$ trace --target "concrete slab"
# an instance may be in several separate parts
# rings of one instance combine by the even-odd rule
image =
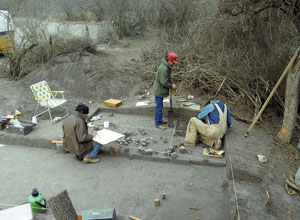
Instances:
[[[199,144],[196,148],[188,148],[186,153],[180,153],[179,148],[184,142],[184,136],[180,136],[186,132],[181,127],[187,126],[182,124],[182,122],[175,120],[175,127],[164,130],[155,129],[153,116],[148,115],[152,107],[144,108],[143,107],[145,115],[140,112],[137,115],[133,114],[126,114],[118,113],[125,111],[125,113],[129,112],[127,108],[109,108],[102,106],[97,114],[102,114],[101,120],[92,122],[96,125],[102,125],[98,128],[103,129],[104,121],[109,121],[110,125],[109,129],[119,133],[126,134],[126,141],[119,142],[116,147],[119,152],[112,154],[115,156],[129,156],[134,159],[140,159],[185,164],[189,163],[199,165],[216,166],[214,167],[226,166],[226,158],[216,158],[206,157],[202,155],[204,145]],[[55,124],[51,125],[49,120],[39,120],[37,126],[34,127],[32,132],[25,136],[21,135],[7,133],[5,130],[0,131],[0,139],[1,143],[6,144],[22,145],[36,147],[55,149],[56,145],[52,144],[51,140],[63,140],[62,121]],[[143,141],[147,148],[153,151],[152,155],[144,155],[144,153],[139,151],[139,149],[142,145]],[[103,151],[109,153],[114,145],[113,143],[103,146]],[[174,152],[176,153],[176,157],[166,153],[169,148],[174,148]],[[92,113],[99,108],[97,107],[93,107],[90,112]],[[136,108],[132,108],[131,110],[136,110]]]
[[[156,163],[139,160],[131,160],[120,157],[113,157],[101,156],[102,161],[97,164],[84,164],[78,161],[70,154],[58,154],[52,149],[32,148],[17,146],[1,145],[0,163],[1,171],[0,175],[1,183],[0,192],[1,196],[0,209],[7,208],[7,204],[21,204],[27,201],[33,187],[37,187],[46,199],[66,188],[76,210],[107,208],[116,208],[118,219],[127,219],[131,215],[147,220],[176,219],[187,220],[199,218],[204,219],[227,219],[228,213],[227,200],[222,188],[223,179],[225,178],[225,167],[217,167],[219,168],[192,165],[186,166],[164,163]],[[161,199],[162,193],[167,193],[167,200],[161,200],[161,206],[155,208],[154,199]],[[50,219],[49,216],[39,215],[36,219]]]

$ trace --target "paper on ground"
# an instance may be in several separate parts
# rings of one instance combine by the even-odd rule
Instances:
[[[200,111],[200,105],[192,102],[185,102],[181,103],[181,106],[185,108],[190,108],[188,109],[196,110]]]
[[[203,155],[206,156],[220,158],[224,156],[225,152],[226,151],[217,150],[211,149],[213,148],[208,149],[204,148],[203,151]]]
[[[124,137],[124,135],[107,129],[103,129],[98,131],[97,130],[97,135],[93,138],[93,142],[94,141],[103,145],[104,145],[117,140],[120,138]]]
[[[136,103],[136,107],[141,106],[147,106],[152,102],[148,101],[140,101],[142,102],[138,102]]]
[[[170,103],[170,99],[169,98],[167,99],[164,98],[163,101],[163,103]]]

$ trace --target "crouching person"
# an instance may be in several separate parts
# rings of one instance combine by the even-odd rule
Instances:
[[[186,146],[195,147],[195,144],[197,136],[197,131],[200,135],[200,141],[205,144],[218,150],[222,147],[222,142],[221,140],[226,132],[227,128],[231,126],[232,122],[229,108],[221,100],[217,99],[212,99],[208,105],[206,105],[202,112],[199,113],[198,118],[192,117],[189,122],[187,127],[185,139],[186,143]]]
[[[64,138],[64,146],[65,150],[75,154],[76,158],[81,161],[82,159],[86,163],[95,163],[99,162],[98,155],[102,145],[91,140],[96,134],[96,132],[89,134],[86,120],[88,116],[89,110],[88,106],[81,104],[76,107],[74,114],[64,119],[62,127],[64,135],[63,140]]]

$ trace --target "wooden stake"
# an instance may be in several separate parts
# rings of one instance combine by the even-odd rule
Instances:
[[[164,193],[163,192],[162,199],[165,200],[166,199],[166,195],[168,194]]]
[[[225,77],[218,89],[216,93],[215,98],[216,98],[224,83],[226,79],[226,75]]]
[[[250,126],[249,127],[245,135],[245,137],[249,137],[248,136],[250,132],[253,128],[255,124],[260,117],[262,113],[268,104],[270,100],[283,80],[286,75],[291,67],[298,56],[299,55],[300,47],[298,49],[291,60],[286,68],[277,82],[275,86],[271,92],[269,96],[262,107],[257,115]]]
[[[51,142],[54,144],[63,144],[63,141],[57,140],[52,140]]]
[[[156,207],[160,206],[160,200],[158,199],[156,199],[154,200],[155,206]]]
[[[140,218],[132,217],[134,216],[129,216],[129,219],[134,220],[142,220]]]

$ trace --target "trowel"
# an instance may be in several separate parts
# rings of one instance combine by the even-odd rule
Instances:
[[[172,97],[173,89],[170,89],[169,93],[170,103],[170,108],[168,112],[168,127],[173,128],[174,126],[174,113],[172,107]]]

